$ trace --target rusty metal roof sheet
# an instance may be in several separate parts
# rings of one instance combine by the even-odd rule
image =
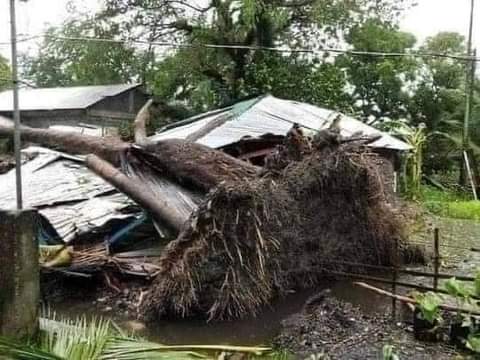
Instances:
[[[116,220],[127,220],[137,216],[142,212],[127,196],[119,192],[113,187],[89,170],[84,164],[83,157],[70,155],[40,147],[33,146],[21,151],[25,161],[22,166],[23,190],[24,206],[38,209],[40,214],[44,216],[57,232],[63,241],[69,242],[82,235],[97,232],[111,221]],[[140,181],[152,192],[152,196],[157,196],[163,200],[168,201],[186,216],[190,215],[201,199],[201,195],[190,192],[166,178],[160,177],[147,167],[139,167],[126,163],[125,170],[128,175]],[[5,174],[0,176],[0,209],[12,209],[16,207],[15,176],[15,169]]]
[[[364,136],[372,136],[381,135],[380,139],[369,146],[377,148],[384,148],[405,151],[411,149],[408,144],[386,133],[380,131],[353,118],[332,110],[322,108],[305,103],[281,99],[269,95],[245,101],[219,111],[212,112],[193,118],[191,122],[187,120],[181,121],[177,127],[173,126],[151,137],[153,141],[175,138],[185,139],[195,133],[202,135],[195,141],[213,148],[220,148],[237,142],[245,138],[259,138],[266,134],[285,135],[291,128],[293,123],[297,123],[303,128],[316,131],[327,128],[340,114],[341,118],[339,125],[342,135],[347,136],[360,133]]]
[[[27,158],[22,166],[24,202],[26,207],[36,208],[51,224],[65,242],[69,242],[78,236],[96,229],[106,224],[113,219],[125,219],[134,215],[128,208],[132,206],[132,202],[124,195],[119,193],[110,185],[89,171],[83,164],[82,158],[68,155],[40,147],[30,147],[22,152]],[[0,209],[14,209],[16,204],[15,185],[15,169],[0,177]],[[36,156],[28,161],[29,156]]]
[[[43,111],[54,110],[81,109],[85,109],[107,97],[115,96],[132,89],[139,87],[141,84],[121,84],[117,85],[83,86],[71,87],[48,88],[28,89],[20,89],[19,98],[20,109],[24,111],[45,110]],[[13,111],[13,97],[12,90],[8,90],[0,93],[0,111],[7,112]]]

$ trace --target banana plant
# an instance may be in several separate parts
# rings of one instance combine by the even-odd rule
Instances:
[[[415,127],[406,124],[402,122],[396,122],[394,128],[395,133],[411,146],[411,151],[407,154],[404,165],[404,189],[407,195],[413,200],[418,200],[421,193],[421,183],[423,172],[423,156],[424,148],[428,138],[426,131],[426,126],[422,123]]]

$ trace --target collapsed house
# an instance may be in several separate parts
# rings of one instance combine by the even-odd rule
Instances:
[[[276,98],[270,95],[266,95],[238,103],[232,106],[210,112],[168,125],[150,138],[152,142],[176,138],[199,143],[215,149],[219,149],[237,158],[248,161],[256,165],[263,166],[265,157],[271,154],[278,145],[282,144],[285,137],[294,124],[298,124],[304,133],[312,136],[319,131],[333,127],[337,128],[341,136],[354,138],[364,136],[379,138],[368,146],[382,158],[380,165],[388,189],[394,192],[396,185],[396,174],[399,170],[400,165],[399,157],[411,148],[408,144],[386,133],[382,132],[351,117],[335,111],[304,103]]]
[[[22,128],[22,136],[28,140],[88,155],[83,162],[62,155],[62,160],[86,165],[94,173],[141,206],[151,216],[154,228],[167,230],[174,234],[155,262],[155,279],[142,307],[146,316],[156,318],[173,314],[183,316],[200,313],[214,319],[236,318],[256,313],[276,296],[293,287],[310,285],[318,281],[325,261],[338,259],[362,261],[368,264],[389,265],[397,262],[396,246],[406,249],[401,227],[392,208],[386,202],[383,177],[379,169],[379,149],[396,152],[408,149],[408,145],[338,113],[266,96],[178,123],[148,139],[144,137],[148,106],[144,107],[137,116],[137,144],[128,144],[117,140],[51,130]],[[112,200],[104,197],[114,196],[113,189],[96,180],[89,183],[89,197],[73,205],[87,207],[91,201]],[[48,207],[54,205],[67,206],[72,205],[57,201],[37,201],[37,207],[50,223],[62,223],[49,215]],[[35,177],[45,167],[40,164],[32,164],[31,172]],[[12,134],[12,127],[0,125],[0,135]],[[74,199],[86,195],[76,189]],[[123,212],[121,207],[108,211]],[[81,172],[71,178],[81,178]],[[55,225],[57,233],[63,228]]]

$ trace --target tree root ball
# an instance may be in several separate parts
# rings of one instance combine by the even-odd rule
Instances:
[[[211,191],[175,241],[167,246],[160,261],[162,271],[155,280],[142,308],[146,318],[155,319],[165,316],[187,316],[200,314],[216,320],[238,318],[256,314],[275,297],[294,287],[308,287],[318,282],[329,268],[340,269],[341,265],[332,262],[336,261],[388,266],[402,261],[404,257],[395,250],[409,251],[400,221],[386,201],[377,156],[361,144],[345,143],[317,147],[298,161],[290,161],[281,171],[268,172],[261,177],[222,183]]]

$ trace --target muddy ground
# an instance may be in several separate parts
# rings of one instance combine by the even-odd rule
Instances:
[[[471,354],[459,351],[447,344],[447,324],[443,331],[443,342],[429,343],[415,340],[413,334],[412,313],[406,306],[399,306],[397,320],[392,322],[390,300],[371,293],[370,301],[359,300],[354,296],[343,296],[348,302],[338,301],[338,291],[333,290],[333,294],[337,299],[329,295],[313,297],[301,312],[290,317],[282,322],[281,334],[274,341],[275,346],[288,349],[300,359],[309,358],[354,359],[382,359],[382,350],[385,345],[392,345],[400,359],[451,359],[458,355],[467,357]],[[453,274],[471,275],[480,266],[480,252],[471,250],[480,247],[480,222],[436,217],[428,217],[425,227],[412,236],[412,241],[421,244],[427,254],[432,253],[433,243],[433,229],[438,227],[440,234],[441,272]],[[432,278],[402,276],[400,280],[426,286],[431,286]],[[430,262],[424,266],[413,267],[413,269],[432,272],[432,264]],[[404,294],[408,293],[410,289],[400,287],[398,291]],[[381,288],[381,284],[371,283]],[[362,298],[369,297],[364,292]],[[352,303],[361,307],[355,307]],[[323,358],[318,354],[324,354]]]
[[[286,349],[298,359],[314,358],[323,359],[383,359],[382,350],[385,345],[391,345],[400,359],[450,359],[458,354],[455,349],[444,344],[420,342],[414,339],[412,325],[407,322],[392,322],[392,318],[388,315],[368,316],[358,308],[352,305],[333,298],[327,290],[308,300],[303,311],[288,318],[282,322],[281,334],[274,339],[274,346],[282,349]]]

